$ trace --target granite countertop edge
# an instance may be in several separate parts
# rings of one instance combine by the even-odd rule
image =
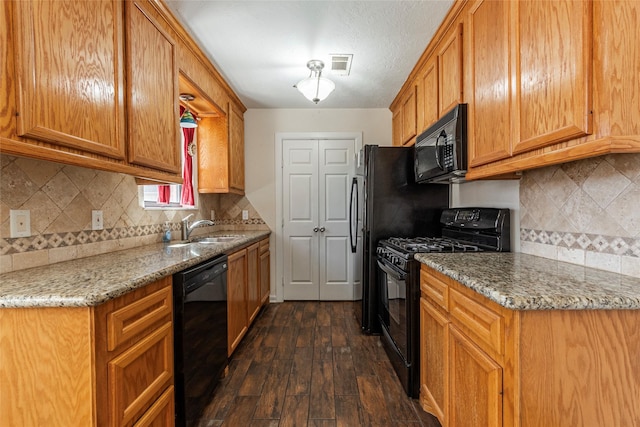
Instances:
[[[267,230],[213,232],[200,237],[236,234],[243,236],[235,241],[217,244],[192,244],[181,247],[170,247],[178,242],[152,244],[59,263],[4,274],[0,275],[0,308],[71,307],[85,307],[96,306],[165,277],[223,254],[228,254],[254,243],[270,235],[271,231]]]
[[[416,254],[415,259],[508,309],[519,310],[605,310],[640,309],[640,279],[633,277],[526,254],[512,253],[484,254]],[[465,264],[465,257],[472,262]]]

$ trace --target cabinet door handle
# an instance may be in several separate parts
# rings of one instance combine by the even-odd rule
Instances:
[[[314,233],[315,232],[318,232],[319,230],[319,229],[317,226],[313,228]]]
[[[325,230],[325,227],[320,227],[319,231],[322,232],[326,231]]]

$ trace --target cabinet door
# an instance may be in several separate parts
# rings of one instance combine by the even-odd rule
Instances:
[[[251,324],[257,315],[260,309],[261,297],[260,293],[259,272],[259,243],[255,243],[247,248],[247,296],[248,324]]]
[[[230,104],[229,109],[229,187],[239,193],[244,194],[244,119],[241,111]]]
[[[178,79],[175,42],[155,21],[144,9],[140,3],[135,1],[126,1],[127,66],[128,104],[128,162],[176,174],[181,173],[181,164],[178,109]]]
[[[565,1],[528,1],[510,2],[515,12],[514,32],[517,36],[513,47],[515,96],[514,144],[513,153],[520,153],[557,142],[580,137],[591,133],[592,121],[591,111],[592,107],[592,2],[583,0]]]
[[[16,86],[17,90],[17,134],[117,159],[124,159],[125,151],[124,89],[122,19],[122,2],[115,0],[89,1],[12,1],[14,12]]]
[[[419,78],[418,115],[418,133],[422,132],[439,119],[438,73],[437,56],[433,55],[426,63],[424,70]]]
[[[463,80],[462,57],[462,24],[458,23],[453,25],[448,35],[441,43],[438,50],[438,69],[439,101],[439,116],[442,116],[462,101],[462,84]]]
[[[395,146],[402,146],[403,141],[402,140],[402,133],[403,129],[402,118],[402,109],[399,105],[396,110],[392,112],[392,144]]]
[[[247,253],[244,249],[228,256],[228,281],[227,285],[228,289],[227,293],[228,315],[228,352],[230,356],[242,339],[248,328],[247,301],[246,293],[247,275]]]
[[[451,400],[448,425],[459,427],[475,427],[479,426],[496,427],[502,426],[502,368],[455,327],[450,323],[449,328],[450,345],[449,360],[449,383]]]
[[[412,140],[416,135],[417,110],[416,87],[412,85],[403,100],[402,105],[402,145],[409,145],[413,142]]]
[[[448,419],[447,415],[448,409],[449,393],[447,380],[448,376],[448,350],[449,346],[448,319],[425,298],[421,298],[420,325],[421,336],[420,349],[420,386],[421,401],[425,410],[437,417],[443,426],[447,426]]]
[[[269,239],[265,239],[260,242],[260,259],[259,280],[260,284],[261,306],[269,302],[270,292],[270,262]]]
[[[470,165],[476,166],[509,157],[511,153],[510,143],[511,119],[509,56],[509,8],[510,2],[478,0],[469,8],[467,26],[467,46],[465,50],[469,84],[467,99],[469,109],[468,120],[468,133]]]
[[[231,193],[244,194],[244,121],[241,111],[237,109],[229,102],[226,116],[218,117],[203,118],[200,122],[198,129],[198,192],[203,193]]]

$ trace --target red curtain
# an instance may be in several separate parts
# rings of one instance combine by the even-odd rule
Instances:
[[[158,203],[168,204],[170,201],[170,186],[168,185],[159,185],[158,188]]]
[[[182,175],[183,179],[181,198],[181,204],[193,206],[194,204],[194,193],[192,181],[192,158],[188,153],[188,146],[193,140],[195,129],[193,128],[181,128],[184,138],[183,153],[184,159]],[[158,185],[158,203],[168,204],[170,201],[170,185]],[[181,117],[186,107],[180,106],[180,115]],[[192,113],[196,119],[196,115]]]
[[[183,132],[184,137],[183,154],[184,158],[183,169],[183,181],[181,199],[181,204],[192,206],[194,205],[194,191],[192,181],[192,158],[188,153],[188,146],[193,140],[195,132],[195,128],[181,128]],[[180,106],[180,115],[183,115],[184,107]],[[194,119],[196,119],[196,115],[194,114]]]

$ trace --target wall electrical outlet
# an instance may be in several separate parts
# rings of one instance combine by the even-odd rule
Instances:
[[[212,209],[210,213],[211,217],[210,216],[210,220],[213,220],[211,221],[215,220],[215,210]]]
[[[92,210],[92,230],[103,230],[104,226],[103,221],[103,211],[101,210]]]
[[[30,210],[10,210],[10,238],[23,237],[27,237],[31,236],[30,221]]]
[[[242,220],[247,220],[249,219],[249,215],[248,210],[242,210]]]

